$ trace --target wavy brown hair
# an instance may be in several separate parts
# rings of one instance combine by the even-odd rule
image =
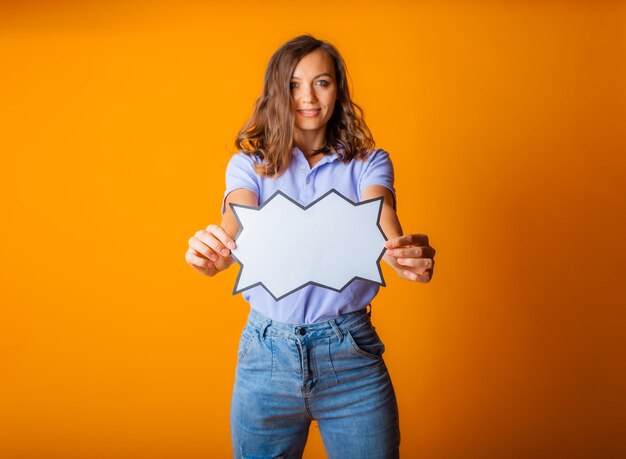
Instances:
[[[337,85],[337,95],[333,113],[327,124],[324,145],[313,152],[327,154],[335,153],[344,162],[365,158],[375,146],[373,137],[363,118],[363,110],[351,100],[347,79],[347,71],[345,63],[337,49],[330,43],[314,38],[310,33],[296,37],[283,44],[271,57],[266,70],[262,93],[255,103],[252,115],[237,135],[234,147],[248,155],[261,159],[261,163],[255,164],[255,170],[263,177],[278,177],[289,167],[293,147],[294,115],[291,110],[291,99],[290,80],[298,61],[304,56],[317,49],[325,50],[333,60]]]

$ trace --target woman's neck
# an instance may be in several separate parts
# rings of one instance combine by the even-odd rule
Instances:
[[[323,147],[325,138],[323,131],[317,132],[311,131],[305,132],[299,131],[294,132],[294,145],[296,146],[303,152],[304,156],[308,158],[312,156],[315,157],[319,154],[314,153],[314,151]]]

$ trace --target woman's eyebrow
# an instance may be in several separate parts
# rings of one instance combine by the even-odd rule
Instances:
[[[332,78],[332,75],[329,73],[325,72],[320,74],[319,74],[314,77],[313,79],[319,78],[319,77],[323,76],[327,76]],[[293,76],[292,79],[300,80],[300,78],[299,77]]]

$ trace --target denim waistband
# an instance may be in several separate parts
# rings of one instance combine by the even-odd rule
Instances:
[[[318,337],[325,337],[335,334],[341,339],[346,331],[352,330],[365,323],[370,321],[370,315],[366,307],[359,310],[344,314],[327,321],[309,324],[292,324],[275,321],[263,315],[251,307],[248,317],[247,324],[259,330],[261,335],[268,334],[287,338],[300,339],[307,337],[311,338]]]

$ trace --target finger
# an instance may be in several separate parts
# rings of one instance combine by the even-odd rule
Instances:
[[[428,258],[433,258],[435,254],[435,249],[429,246],[421,246],[417,247],[412,247],[402,248],[390,249],[386,252],[391,256],[398,257]]]
[[[426,246],[422,246],[420,247],[421,251],[421,257],[424,258],[434,258],[436,252],[435,249],[428,245]]]
[[[230,256],[230,250],[224,246],[222,242],[217,239],[214,234],[206,230],[202,230],[195,234],[197,238],[212,249],[219,255],[226,257]]]
[[[195,253],[205,257],[210,260],[215,261],[220,257],[213,249],[208,246],[195,236],[189,239],[189,246]]]
[[[389,249],[398,247],[407,246],[413,244],[421,246],[428,245],[428,236],[423,234],[407,234],[393,238],[389,240],[385,243],[385,247]]]
[[[422,274],[431,268],[433,264],[431,259],[425,258],[398,258],[397,261],[400,265],[409,267],[418,268],[418,273]]]
[[[429,272],[425,274],[418,274],[414,272],[407,270],[403,271],[404,276],[405,275],[406,279],[417,282],[421,282],[425,283],[429,282],[431,278],[431,274]]]
[[[194,249],[190,247],[190,248],[187,253],[197,257],[201,259],[211,261],[213,262],[218,260],[219,256],[210,249],[200,242],[198,240],[198,245],[202,246],[206,251],[210,251],[210,254],[208,256],[201,252]]]
[[[422,253],[422,249],[418,247],[413,247],[409,248],[403,248],[391,249],[387,250],[387,254],[391,256],[398,257],[410,257],[419,258]]]
[[[192,251],[188,251],[186,255],[186,260],[188,264],[199,267],[206,268],[214,267],[214,263],[212,261],[198,255]]]
[[[222,227],[218,225],[209,225],[207,229],[210,227],[212,232],[223,245],[230,249],[236,248],[236,244],[234,240],[230,237]]]

